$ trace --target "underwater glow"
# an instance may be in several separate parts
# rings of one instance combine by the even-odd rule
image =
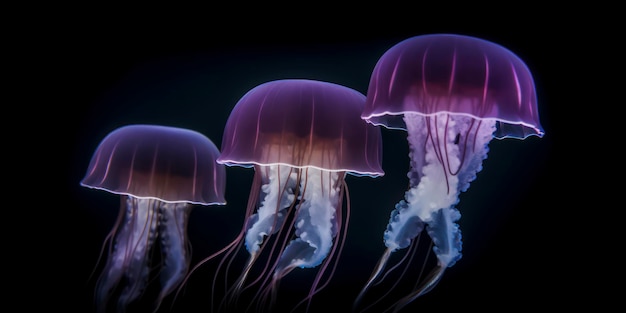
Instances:
[[[354,308],[367,309],[373,305],[363,306],[364,297],[375,282],[384,279],[386,265],[392,253],[416,243],[416,237],[425,231],[431,239],[437,259],[436,267],[407,294],[396,302],[391,309],[395,312],[430,290],[439,282],[446,268],[453,266],[461,257],[462,243],[458,221],[461,215],[457,207],[460,193],[466,191],[482,167],[482,163],[487,157],[489,142],[493,139],[511,138],[524,139],[530,136],[543,137],[544,132],[539,122],[536,92],[533,78],[525,63],[509,50],[491,42],[468,36],[449,34],[433,34],[409,38],[393,46],[382,55],[372,73],[362,118],[372,124],[406,131],[410,157],[409,188],[393,210],[384,237],[386,248],[375,269],[355,301]]]
[[[109,303],[115,296],[117,300],[116,312],[124,312],[128,306],[140,297],[154,274],[152,262],[155,243],[160,242],[160,255],[157,274],[160,278],[160,292],[154,306],[155,312],[166,295],[176,289],[188,272],[190,259],[190,245],[187,235],[188,218],[193,205],[225,205],[225,165],[215,163],[220,151],[207,137],[195,131],[179,128],[155,125],[129,125],[117,129],[110,133],[101,141],[90,162],[86,175],[80,184],[85,187],[103,190],[121,196],[120,211],[115,225],[105,240],[104,246],[108,246],[108,259],[97,282],[95,297],[95,302],[98,312],[106,312]]]
[[[234,282],[221,306],[235,306],[242,291],[255,285],[255,293],[248,307],[262,310],[264,305],[272,309],[275,300],[280,279],[296,268],[319,268],[309,292],[297,306],[309,304],[313,295],[321,290],[330,280],[344,243],[350,208],[346,175],[378,177],[384,175],[381,165],[382,139],[380,129],[363,121],[360,116],[365,104],[365,95],[347,87],[327,82],[302,79],[283,79],[261,84],[247,92],[238,102],[231,112],[224,130],[221,154],[217,163],[251,168],[255,171],[245,216],[246,222],[239,235],[224,251],[220,267],[234,257],[243,245],[249,253],[248,260],[238,279]]]

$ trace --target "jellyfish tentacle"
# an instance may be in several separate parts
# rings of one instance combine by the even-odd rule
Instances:
[[[424,229],[424,222],[417,216],[409,213],[409,204],[404,200],[402,200],[396,204],[396,208],[392,211],[386,231],[384,233],[384,241],[387,247],[391,252],[408,247],[413,239]]]
[[[115,234],[114,245],[106,266],[98,282],[96,289],[96,301],[99,309],[104,310],[111,295],[118,286],[125,277],[129,283],[122,291],[118,299],[118,312],[124,312],[127,306],[141,295],[147,283],[150,271],[149,264],[149,253],[157,235],[158,211],[153,200],[143,200],[130,197],[126,197],[124,203],[126,207],[125,213],[119,233]]]
[[[495,121],[476,122],[473,117],[443,113],[429,116],[405,113],[404,119],[407,130],[410,156],[410,170],[407,174],[411,186],[405,193],[405,199],[401,200],[391,214],[387,228],[384,234],[384,241],[387,248],[376,268],[359,295],[355,304],[362,298],[367,290],[382,272],[391,253],[409,246],[414,239],[425,229],[433,242],[433,249],[439,263],[411,293],[395,305],[403,306],[432,289],[441,278],[445,269],[454,265],[461,257],[462,242],[461,232],[457,223],[461,216],[460,212],[454,207],[459,201],[459,194],[469,188],[469,184],[476,178],[476,174],[482,169],[482,161],[487,158],[488,146],[495,129]]]
[[[355,308],[361,301],[365,294],[373,283],[383,272],[392,253],[398,250],[408,247],[415,238],[421,233],[424,228],[424,222],[417,216],[409,213],[409,205],[405,200],[401,200],[396,204],[395,208],[391,213],[388,225],[384,235],[384,242],[387,248],[379,260],[375,269],[357,297],[354,303]]]
[[[471,182],[476,179],[476,174],[482,170],[482,163],[487,157],[489,150],[489,142],[494,138],[494,134],[496,130],[496,120],[484,120],[477,123],[473,123],[473,119],[469,117],[457,116],[457,131],[467,137],[466,144],[458,146],[466,151],[464,163],[458,174],[459,180],[459,192],[465,192],[469,187]],[[477,126],[474,129],[473,125]]]
[[[393,250],[389,248],[387,248],[379,259],[377,264],[373,272],[370,276],[366,283],[359,293],[355,300],[353,304],[353,311],[355,311],[361,302],[363,298],[373,283],[380,275],[384,270]]]
[[[457,223],[461,216],[460,212],[455,208],[444,208],[433,214],[433,219],[426,227],[428,234],[434,243],[433,250],[437,256],[440,267],[451,267],[461,258],[462,242],[461,232]]]
[[[306,308],[305,312],[308,312],[314,295],[319,292],[327,286],[337,269],[338,263],[344,247],[347,236],[347,226],[348,226],[351,213],[351,206],[349,201],[346,202],[345,211],[345,216],[341,213],[344,207],[343,202],[344,196],[350,199],[349,189],[345,181],[345,172],[340,174],[341,178],[337,181],[339,184],[340,194],[337,198],[337,209],[336,213],[337,227],[337,235],[339,238],[329,254],[331,256],[324,260],[322,265],[318,273],[315,278],[307,296],[294,306],[291,312],[295,312],[300,305],[306,304]],[[330,272],[323,282],[322,279],[329,268]]]
[[[165,297],[175,290],[178,285],[183,281],[189,269],[190,263],[190,248],[186,230],[192,206],[187,203],[164,203],[160,210],[160,231],[162,250],[164,260],[164,264],[160,272],[161,290],[157,298],[154,311],[158,310],[161,303]]]
[[[437,258],[438,263],[420,283],[416,287],[412,292],[398,301],[394,306],[394,312],[396,312],[409,303],[433,289],[441,279],[446,269],[453,266],[462,256],[461,252],[462,248],[461,232],[457,223],[461,216],[460,212],[456,208],[450,207],[436,211],[432,215],[432,220],[428,222],[425,228],[433,243],[433,250]]]
[[[495,130],[495,121],[485,121],[477,123],[471,117],[444,113],[430,117],[409,116],[405,117],[411,147],[424,146],[425,154],[420,179],[416,188],[411,188],[406,194],[406,198],[412,209],[426,224],[426,230],[433,243],[433,250],[437,256],[438,264],[414,290],[395,305],[396,310],[431,290],[440,280],[446,268],[453,266],[462,256],[462,240],[461,231],[457,222],[462,214],[454,207],[458,202],[460,193],[466,191],[478,172],[482,169],[482,161],[487,158],[488,146]],[[424,131],[420,132],[415,128],[423,125],[423,120],[433,119],[436,123],[426,123],[432,127],[426,128],[426,138]],[[441,151],[445,151],[445,156],[438,155]]]
[[[122,196],[121,203],[121,210],[115,225],[111,231],[107,236],[107,240],[104,245],[108,245],[109,252],[106,263],[97,281],[96,285],[94,298],[96,307],[98,312],[103,313],[106,311],[106,306],[112,294],[124,275],[124,270],[123,266],[126,261],[118,262],[114,261],[126,255],[115,256],[121,252],[119,250],[123,243],[118,243],[119,239],[125,234],[130,232],[127,220],[129,219],[131,207],[127,203],[127,199]],[[124,238],[128,238],[127,234]],[[120,249],[123,251],[127,249]]]
[[[341,191],[341,186],[338,181],[341,174],[337,172],[328,172],[313,168],[307,168],[303,182],[307,186],[301,186],[302,192],[295,224],[297,238],[291,241],[282,254],[276,268],[275,273],[280,273],[291,270],[296,267],[311,268],[318,266],[327,256],[332,248],[334,239],[337,234],[338,224],[336,217],[337,205]]]
[[[278,230],[277,225],[281,225],[285,217],[285,211],[295,199],[294,190],[298,176],[286,166],[269,166],[269,170],[263,179],[269,182],[261,186],[264,196],[256,213],[249,218],[248,227],[245,238],[246,249],[252,254],[256,253],[259,250],[264,238],[273,234]]]
[[[397,313],[398,312],[407,305],[419,297],[425,294],[434,288],[439,281],[442,277],[447,267],[438,266],[430,272],[428,276],[425,279],[423,284],[418,288],[409,294],[403,297],[399,300],[393,305],[393,313]]]
[[[138,234],[132,237],[137,239],[136,245],[132,250],[130,261],[126,273],[129,282],[120,295],[118,299],[118,311],[123,312],[128,305],[140,297],[148,283],[150,272],[150,252],[156,240],[159,216],[158,207],[155,200],[147,200],[137,199],[135,202],[138,208],[136,211],[137,215],[136,224],[134,227]]]
[[[453,207],[439,209],[431,214],[431,218],[426,223],[426,230],[433,243],[433,249],[438,260],[438,266],[442,268],[451,267],[461,258],[462,242],[461,232],[459,226],[456,222],[460,219],[461,215],[459,211]],[[427,278],[423,283],[424,287],[430,285],[434,282],[429,282]],[[429,287],[428,290],[423,290],[422,293],[425,293],[433,287]],[[432,278],[438,277],[438,275],[431,275]],[[432,271],[439,271],[438,268]]]
[[[233,287],[234,295],[238,294],[243,287],[249,272],[255,262],[265,237],[273,235],[280,230],[288,214],[287,209],[291,207],[296,198],[295,189],[297,185],[298,173],[294,171],[289,167],[281,165],[271,165],[266,167],[266,171],[260,171],[263,183],[261,189],[263,195],[259,207],[256,212],[249,217],[247,224],[248,228],[244,240],[245,246],[250,254],[248,261],[242,273]]]
[[[275,265],[271,281],[263,292],[264,296],[263,303],[267,301],[272,309],[276,301],[277,292],[280,280],[295,268],[314,268],[323,263],[307,297],[301,302],[297,306],[305,302],[310,302],[311,297],[323,287],[318,288],[318,284],[335,252],[336,247],[334,242],[342,222],[336,212],[341,212],[344,188],[343,179],[345,172],[328,171],[307,167],[301,171],[304,177],[300,179],[301,184],[300,188],[301,192],[298,197],[299,203],[292,226],[296,237],[290,241],[283,250]]]
[[[423,126],[445,128],[435,130],[434,132],[444,132],[448,121],[437,123],[428,123],[428,117],[406,114],[405,119],[409,135],[408,138],[412,163],[410,171],[407,175],[411,180],[411,187],[405,193],[405,199],[400,201],[391,215],[384,237],[385,244],[392,252],[396,250],[406,248],[411,242],[423,229],[424,225],[429,225],[433,220],[433,215],[444,208],[450,207],[458,202],[457,193],[448,190],[457,190],[458,178],[452,174],[447,179],[442,176],[448,176],[448,171],[442,171],[442,159],[440,154],[441,150],[432,143],[440,141],[447,136],[433,136],[430,130]],[[446,163],[460,164],[459,159],[449,158]],[[453,145],[447,147],[448,152],[459,150]],[[423,154],[423,158],[416,157]]]

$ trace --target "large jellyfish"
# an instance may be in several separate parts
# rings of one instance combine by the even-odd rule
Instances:
[[[222,151],[217,163],[251,168],[255,171],[246,213],[246,222],[239,235],[225,255],[234,254],[243,244],[250,255],[240,276],[233,284],[228,298],[236,301],[243,290],[256,285],[255,293],[248,305],[249,310],[254,304],[259,311],[265,307],[274,308],[279,280],[294,269],[320,267],[307,295],[295,307],[306,305],[308,309],[312,296],[326,285],[331,278],[345,239],[350,209],[346,175],[377,177],[384,175],[382,168],[382,136],[379,128],[363,121],[360,116],[365,104],[365,95],[353,89],[332,83],[305,79],[286,79],[267,82],[248,91],[234,107],[226,123],[222,144]],[[257,262],[262,254],[264,262]],[[260,266],[254,272],[255,262]],[[230,306],[226,300],[221,305]]]
[[[395,312],[433,288],[441,278],[446,268],[453,266],[461,257],[461,232],[457,223],[461,215],[457,208],[460,193],[466,191],[482,167],[482,163],[487,157],[489,142],[493,139],[511,138],[524,139],[530,136],[543,137],[544,132],[539,122],[535,85],[531,73],[523,61],[512,52],[494,43],[473,37],[453,34],[433,34],[413,37],[400,42],[384,53],[377,63],[371,76],[362,118],[372,124],[406,131],[410,155],[409,188],[403,200],[399,201],[392,212],[384,235],[385,251],[355,302],[355,307],[360,306],[369,287],[380,278],[392,253],[416,243],[416,236],[425,231],[432,241],[437,263],[427,276],[415,285],[413,290],[393,305]]]
[[[116,312],[124,312],[145,290],[149,281],[156,275],[160,277],[160,290],[154,309],[156,311],[164,297],[171,293],[183,280],[189,269],[190,255],[190,245],[187,235],[188,218],[193,205],[225,205],[225,166],[215,162],[220,152],[212,141],[200,133],[187,129],[156,125],[129,125],[117,129],[108,134],[98,146],[90,162],[86,175],[80,184],[86,187],[102,190],[120,195],[121,205],[117,221],[104,243],[109,247],[107,262],[97,282],[95,297],[95,303],[99,312],[106,312],[108,304],[113,297],[117,297]],[[152,259],[155,251],[155,242],[160,242],[160,261],[157,274],[153,270]]]

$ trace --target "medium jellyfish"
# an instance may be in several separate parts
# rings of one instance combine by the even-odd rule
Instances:
[[[190,258],[190,245],[187,235],[188,218],[193,205],[225,205],[225,166],[215,162],[220,152],[212,141],[200,133],[186,129],[155,125],[129,125],[117,129],[107,135],[99,145],[90,162],[86,175],[80,184],[85,187],[98,189],[120,195],[121,205],[117,221],[104,242],[109,248],[107,262],[97,282],[95,300],[99,312],[106,312],[108,303],[113,297],[117,297],[116,312],[123,312],[144,292],[149,280],[154,276],[152,261],[154,251],[159,251],[155,246],[158,241],[161,254],[158,272],[161,285],[155,307],[156,311],[164,297],[171,293],[188,273]]]
[[[377,63],[371,76],[362,118],[372,124],[406,131],[409,148],[409,188],[403,199],[396,204],[384,235],[385,251],[355,302],[355,308],[359,305],[367,291],[383,272],[392,253],[415,243],[416,236],[425,231],[431,239],[438,264],[412,291],[393,305],[395,312],[433,288],[441,278],[446,268],[453,266],[461,257],[461,232],[457,223],[461,216],[456,207],[460,193],[466,191],[482,167],[482,163],[487,157],[489,142],[493,139],[513,138],[524,139],[530,136],[543,137],[544,132],[539,122],[536,93],[533,78],[525,63],[512,52],[494,43],[473,37],[453,34],[432,34],[409,38],[397,44],[384,53]]]
[[[249,253],[249,257],[241,274],[230,290],[230,299],[236,301],[243,290],[256,284],[259,286],[248,308],[256,303],[258,309],[265,305],[273,308],[279,281],[294,269],[320,267],[308,293],[295,307],[306,304],[307,309],[313,295],[324,287],[331,278],[345,238],[350,211],[348,188],[345,179],[347,175],[378,177],[384,175],[381,165],[382,151],[382,136],[379,128],[363,121],[360,116],[365,104],[365,95],[347,87],[327,82],[303,79],[285,79],[266,82],[248,91],[234,107],[226,123],[222,144],[222,152],[217,162],[230,166],[254,168],[254,176],[246,213],[246,223],[226,254],[234,254],[243,244]],[[259,270],[253,271],[255,263],[259,263]],[[258,261],[262,254],[264,262]],[[325,278],[324,273],[332,273]]]

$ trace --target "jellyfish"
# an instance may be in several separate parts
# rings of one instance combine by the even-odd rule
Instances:
[[[225,257],[244,246],[248,253],[248,260],[238,279],[233,283],[230,293],[234,300],[245,289],[257,285],[256,292],[248,307],[256,302],[259,309],[265,305],[270,308],[274,307],[278,283],[286,275],[297,268],[319,268],[309,292],[297,306],[303,305],[325,286],[331,278],[323,273],[333,273],[345,239],[350,212],[346,175],[377,177],[384,175],[382,168],[382,137],[380,129],[363,121],[360,116],[365,104],[365,95],[348,87],[328,82],[305,79],[282,79],[264,83],[248,91],[233,108],[225,126],[220,157],[217,163],[255,169],[243,228]],[[251,279],[255,263],[261,263]],[[258,261],[262,254],[264,262]]]
[[[544,133],[539,121],[536,92],[533,77],[524,62],[512,52],[497,44],[470,36],[451,34],[430,34],[408,38],[398,43],[385,52],[376,64],[371,76],[362,118],[372,124],[407,132],[410,162],[408,175],[409,187],[390,215],[389,222],[383,236],[386,249],[356,300],[354,306],[359,306],[368,290],[375,281],[379,282],[392,253],[415,244],[417,235],[424,232],[430,237],[437,260],[435,267],[407,294],[392,305],[394,312],[431,290],[440,280],[446,269],[454,265],[462,256],[461,231],[457,223],[462,215],[456,207],[459,203],[459,194],[466,191],[481,169],[488,152],[488,145],[492,139],[516,138],[522,140],[530,136],[543,137]]]
[[[160,290],[154,308],[155,312],[163,299],[175,289],[188,272],[190,260],[190,243],[187,236],[187,228],[190,211],[194,205],[225,205],[225,166],[215,162],[220,152],[212,141],[200,133],[187,129],[156,125],[127,125],[114,130],[104,138],[93,155],[85,177],[80,183],[84,187],[102,190],[119,195],[121,199],[120,211],[114,227],[106,238],[103,248],[108,246],[108,259],[96,284],[95,301],[98,312],[106,312],[109,301],[117,297],[117,312],[123,312],[142,295],[153,276],[158,275],[160,279]],[[153,258],[159,261],[157,275],[153,270]],[[160,258],[153,257],[154,251],[160,251]]]

